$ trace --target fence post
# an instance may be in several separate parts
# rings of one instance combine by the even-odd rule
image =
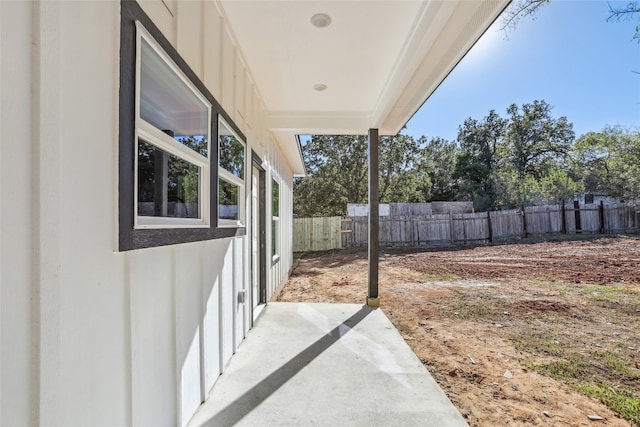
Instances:
[[[493,241],[493,235],[492,224],[491,220],[490,211],[487,211],[487,215],[488,233],[488,239],[491,244]]]
[[[601,199],[599,206],[598,205],[599,221],[599,234],[603,234],[604,232],[605,223],[604,218],[604,209],[603,202]]]
[[[525,208],[523,205],[521,209],[522,215],[523,229],[522,233],[522,237],[525,238],[528,236],[527,226],[526,221],[526,217]]]
[[[578,200],[574,200],[574,208],[575,226],[576,234],[580,234],[582,229],[581,226],[581,219],[579,202]]]
[[[567,234],[566,220],[566,216],[565,201],[563,198],[561,201],[561,216],[562,214],[561,221],[561,233],[563,234]]]

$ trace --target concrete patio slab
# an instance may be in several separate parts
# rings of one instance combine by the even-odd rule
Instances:
[[[192,418],[188,427],[205,426],[434,426],[442,427],[467,426],[462,416],[448,399],[381,310],[353,304],[270,303],[213,388],[209,397]]]

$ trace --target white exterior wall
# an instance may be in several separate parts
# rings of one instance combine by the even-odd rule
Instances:
[[[2,2],[0,8],[2,54],[0,184],[1,368],[0,425],[135,426],[184,425],[211,388],[249,329],[249,307],[237,303],[237,292],[250,287],[250,239],[246,236],[118,253],[118,118],[120,2]],[[259,93],[225,23],[212,2],[143,1],[142,7],[247,136],[247,146],[261,156],[267,175],[267,224],[270,224],[270,170],[276,170],[281,181],[281,260],[268,270],[268,296],[285,279],[291,266],[292,175],[268,132]],[[249,202],[250,179],[246,179],[246,195]]]
[[[0,322],[0,377],[2,381],[0,391],[0,425],[28,425],[32,423],[31,383],[36,380],[31,367],[31,341],[37,336],[34,331],[36,326],[32,320],[31,292],[36,272],[31,270],[32,242],[37,231],[32,229],[32,207],[31,188],[38,176],[32,176],[29,165],[32,161],[31,99],[29,95],[31,76],[31,64],[29,52],[31,43],[31,6],[28,2],[16,3],[1,2],[0,7],[0,48],[3,53],[0,57],[0,96],[1,102],[0,121]],[[5,54],[11,47],[25,52],[9,61],[5,60]]]
[[[277,146],[273,146],[269,155],[271,167],[267,182],[267,195],[272,195],[272,179],[275,175],[279,182],[280,199],[280,214],[279,218],[281,235],[279,245],[279,260],[274,263],[269,263],[272,265],[271,272],[267,285],[268,300],[278,288],[285,282],[289,275],[292,266],[293,258],[293,200],[292,196],[293,188],[293,177]],[[271,259],[272,249],[272,229],[271,225],[272,211],[272,204],[268,204],[267,209],[267,238],[268,254],[267,258]]]

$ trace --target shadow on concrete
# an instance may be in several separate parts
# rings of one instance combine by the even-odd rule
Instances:
[[[235,400],[203,424],[208,427],[230,426],[235,424],[239,421],[297,374],[316,358],[345,335],[375,309],[363,306],[359,311],[329,332],[320,339],[308,347]]]

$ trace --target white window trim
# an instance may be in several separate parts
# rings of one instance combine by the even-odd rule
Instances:
[[[140,91],[141,53],[142,37],[180,79],[199,99],[208,109],[208,125],[209,135],[207,143],[207,153],[211,153],[211,133],[212,105],[200,92],[191,81],[164,51],[140,22],[136,22],[136,93],[135,97],[134,174],[134,229],[165,228],[201,228],[210,226],[210,159],[183,145],[140,117]],[[138,216],[138,148],[140,138],[162,150],[174,155],[195,165],[200,168],[198,194],[200,218],[182,218]]]
[[[275,248],[273,248],[272,246],[272,263],[276,262],[280,259],[281,249],[281,226],[280,219],[282,204],[280,194],[281,196],[281,192],[280,188],[282,184],[280,178],[272,171],[271,192],[271,209],[272,223],[271,232],[274,233],[274,226],[273,228],[274,221],[276,226],[275,241]],[[278,185],[278,209],[279,215],[275,217],[273,210],[273,190],[274,192],[273,184],[274,180]],[[273,246],[274,237],[273,239],[273,235],[271,241]],[[275,253],[273,255],[274,250],[275,249]]]
[[[218,217],[218,227],[224,228],[239,227],[244,227],[246,206],[245,193],[247,170],[247,145],[245,141],[237,135],[233,129],[223,118],[219,116],[218,121],[218,134],[216,139],[218,146],[218,157],[217,161],[218,179],[216,190],[219,193],[220,178],[230,183],[238,186],[238,220],[234,220],[219,218],[219,211],[215,213]],[[220,166],[219,130],[222,123],[244,147],[243,153],[244,167],[244,176],[241,178],[226,170]],[[219,201],[218,208],[219,210]]]

